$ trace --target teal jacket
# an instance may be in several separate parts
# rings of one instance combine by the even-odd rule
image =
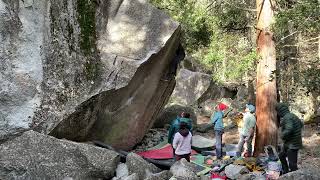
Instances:
[[[224,113],[221,111],[216,111],[211,117],[211,122],[212,122],[214,126],[214,130],[217,131],[223,131],[224,127],[223,120]]]
[[[284,103],[278,103],[276,107],[277,112],[280,117],[281,137],[283,141],[284,145],[285,148],[294,149],[301,149],[302,147],[302,139],[301,132],[303,125],[302,121],[295,115],[289,111],[288,105]]]
[[[172,144],[175,133],[177,133],[179,130],[179,126],[180,122],[186,122],[188,125],[188,127],[187,127],[192,134],[192,120],[188,118],[184,118],[178,117],[174,120],[173,120],[169,129],[168,136],[168,143]]]

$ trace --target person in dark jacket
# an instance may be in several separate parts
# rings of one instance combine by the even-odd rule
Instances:
[[[190,118],[190,114],[185,112],[182,112],[180,116],[177,116],[177,118],[173,120],[170,126],[168,134],[168,143],[171,144],[172,144],[172,143],[175,133],[177,133],[179,129],[179,126],[180,122],[186,122],[187,124],[187,126],[188,130],[192,132],[192,120]]]
[[[302,121],[294,114],[289,111],[289,106],[285,103],[278,103],[276,106],[276,110],[280,118],[281,138],[283,141],[283,146],[282,150],[279,154],[279,158],[281,162],[284,174],[289,172],[290,171],[295,171],[298,169],[297,164],[298,152],[302,147],[302,139],[301,132],[303,125]],[[288,162],[287,162],[286,158],[288,158]],[[289,167],[288,164],[289,161]]]
[[[192,134],[192,120],[190,118],[190,114],[185,112],[182,112],[180,116],[179,118],[179,116],[174,120],[172,122],[169,129],[168,136],[168,143],[172,145],[175,134],[178,132],[180,127],[179,127],[181,122],[183,122],[187,123],[187,128]],[[173,152],[175,151],[173,148]]]

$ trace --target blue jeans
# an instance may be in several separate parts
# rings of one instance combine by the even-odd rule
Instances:
[[[222,139],[223,131],[217,130],[215,130],[216,146],[216,154],[217,158],[222,158]]]

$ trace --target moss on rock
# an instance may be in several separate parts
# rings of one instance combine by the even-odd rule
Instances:
[[[96,34],[95,15],[95,11],[96,7],[95,3],[91,0],[78,0],[77,3],[78,20],[80,27],[81,34],[80,37],[80,48],[84,51],[85,55],[91,55],[94,51],[95,53],[96,45],[95,46],[96,39]]]

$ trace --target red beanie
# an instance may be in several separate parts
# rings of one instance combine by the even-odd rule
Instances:
[[[222,111],[228,108],[228,106],[222,103],[219,103],[218,105],[218,109]]]

